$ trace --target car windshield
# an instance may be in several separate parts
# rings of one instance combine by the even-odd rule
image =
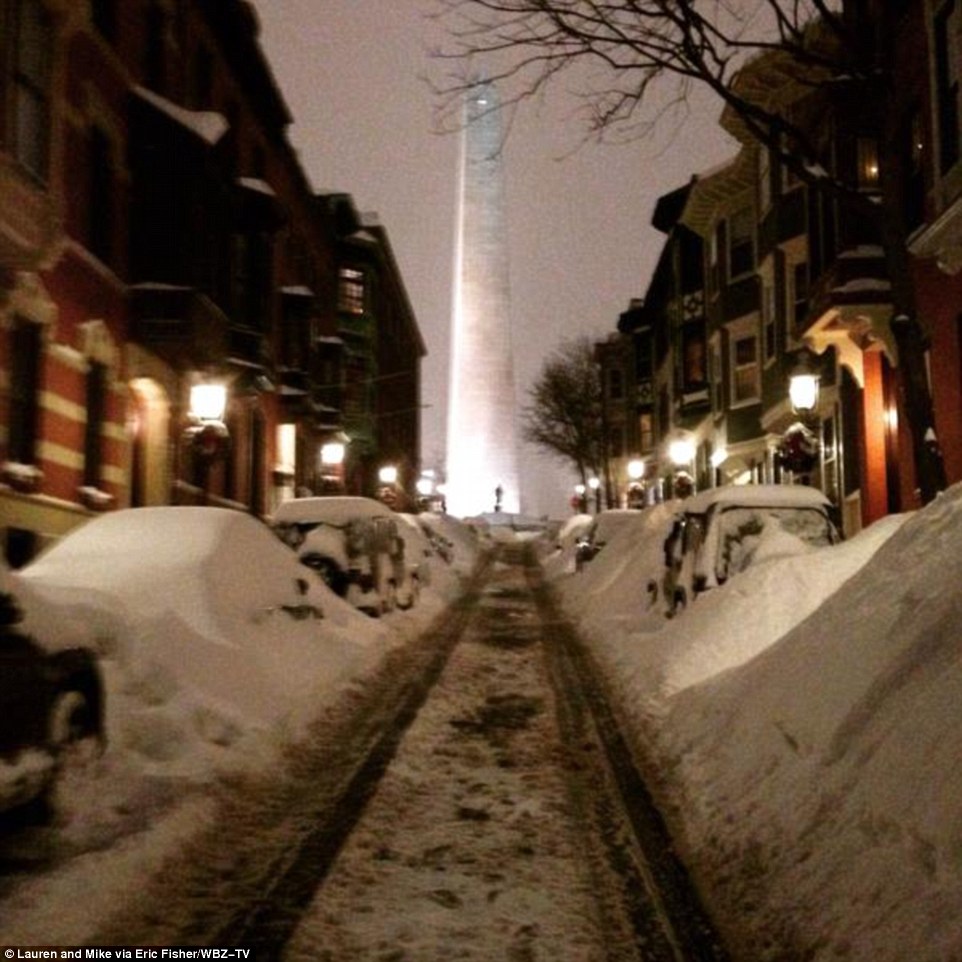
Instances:
[[[834,529],[830,520],[824,512],[814,508],[750,506],[726,508],[718,519],[719,533],[718,575],[722,579],[738,573],[750,565],[761,542],[763,532],[771,538],[773,525],[777,534],[798,540],[798,549],[831,545],[836,539]]]

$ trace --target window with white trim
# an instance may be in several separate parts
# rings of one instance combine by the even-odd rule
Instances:
[[[733,335],[730,341],[731,382],[732,407],[754,402],[760,400],[760,380],[758,342],[758,335],[754,332]]]

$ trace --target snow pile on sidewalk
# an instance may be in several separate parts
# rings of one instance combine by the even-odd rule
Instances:
[[[769,962],[793,958],[873,962],[945,962],[962,958],[962,769],[962,586],[962,486],[956,486],[922,511],[881,521],[842,545],[759,564],[702,597],[676,619],[628,630],[622,620],[625,560],[609,557],[609,583],[585,613],[583,575],[557,582],[609,679],[639,756],[659,775],[664,802],[719,920],[736,920],[728,934],[740,957]],[[636,586],[644,582],[644,546],[639,543],[632,567]],[[604,551],[591,564],[606,564]]]

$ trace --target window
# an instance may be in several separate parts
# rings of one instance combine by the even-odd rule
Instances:
[[[859,190],[877,190],[879,186],[879,170],[878,143],[874,138],[866,137],[858,137],[856,142],[857,154],[857,181]]]
[[[712,409],[715,414],[720,414],[723,410],[723,378],[721,354],[717,340],[713,338],[709,356],[712,398]]]
[[[732,406],[759,400],[758,337],[754,334],[732,337],[731,348],[732,372]]]
[[[708,277],[710,291],[717,292],[721,285],[720,272],[720,252],[724,244],[725,230],[724,221],[718,223],[709,240],[708,259],[709,266]]]
[[[51,20],[44,6],[37,0],[19,0],[13,4],[10,36],[13,41],[9,49],[11,66],[12,112],[8,129],[8,138],[15,159],[40,180],[46,180],[48,172],[51,127],[50,104],[51,52],[53,45]]]
[[[796,330],[803,326],[808,311],[809,293],[809,278],[808,263],[803,261],[794,265],[790,278],[791,282],[792,317]]]
[[[770,207],[772,200],[771,165],[771,155],[768,147],[762,146],[758,148],[757,159],[759,210],[765,212]]]
[[[84,485],[97,488],[101,479],[103,458],[102,453],[102,432],[106,411],[107,366],[102,363],[91,360],[86,381],[86,409],[87,417],[85,429],[84,452]]]
[[[342,268],[339,273],[339,286],[338,309],[343,312],[354,314],[363,314],[365,309],[365,299],[364,276],[362,271],[351,268]]]
[[[761,305],[764,337],[764,356],[766,365],[774,360],[776,352],[776,308],[775,289],[773,283],[765,282],[762,288],[762,301]]]
[[[113,225],[113,179],[109,139],[98,127],[92,127],[90,137],[90,180],[88,200],[88,241],[90,251],[106,264],[111,264]]]
[[[752,208],[744,208],[732,216],[729,223],[729,279],[733,280],[749,273],[754,269],[754,222]]]
[[[948,0],[937,13],[934,19],[936,102],[939,134],[939,158],[941,172],[946,173],[959,159],[959,67],[957,41],[960,31],[960,21],[959,4],[954,0]]]
[[[610,400],[621,400],[624,396],[624,382],[623,373],[620,368],[610,368],[608,371],[608,396]]]
[[[37,440],[39,415],[39,397],[42,343],[42,330],[40,325],[22,318],[15,318],[11,334],[11,346],[9,436],[7,460],[21,464],[31,465],[35,463],[35,452]]]
[[[902,145],[906,159],[904,166],[905,185],[904,189],[906,226],[911,230],[919,226],[925,219],[925,175],[924,168],[926,149],[924,128],[921,111],[917,107],[910,112],[902,137]]]
[[[638,422],[639,432],[639,444],[641,452],[650,452],[654,447],[654,431],[653,416],[651,412],[640,413]]]
[[[706,349],[704,325],[701,323],[687,324],[682,332],[682,381],[683,389],[686,393],[704,390],[707,384]]]
[[[786,192],[798,186],[802,183],[797,173],[793,170],[784,161],[780,162],[781,180],[781,191]],[[800,151],[791,149],[786,138],[783,136],[780,140],[780,148],[783,152],[797,156]]]

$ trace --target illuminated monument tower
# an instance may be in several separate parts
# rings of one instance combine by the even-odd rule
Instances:
[[[500,114],[495,88],[489,84],[476,89],[466,102],[462,140],[451,357],[451,371],[447,445],[447,508],[453,515],[465,517],[493,511],[499,501],[502,512],[518,513],[520,509],[514,378],[512,355],[508,271],[503,203]]]

